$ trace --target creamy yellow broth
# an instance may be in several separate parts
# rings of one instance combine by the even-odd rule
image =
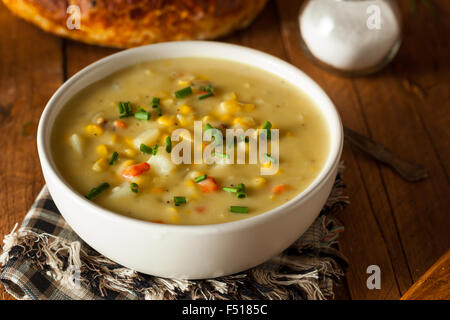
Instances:
[[[86,88],[68,102],[57,118],[52,134],[52,149],[55,162],[61,174],[74,189],[84,196],[94,187],[107,182],[109,187],[91,200],[99,205],[126,216],[161,223],[195,225],[224,223],[254,216],[279,206],[294,197],[310,185],[321,170],[329,153],[329,132],[323,115],[307,95],[277,76],[251,66],[224,60],[200,58],[181,58],[146,62],[126,68]],[[273,129],[279,129],[279,169],[276,175],[260,175],[262,163],[241,165],[205,164],[188,164],[174,165],[170,160],[170,155],[166,150],[166,139],[175,128],[187,128],[192,132],[194,119],[219,129],[236,127],[249,128],[261,128],[266,120],[271,123]],[[150,113],[150,120],[139,120],[133,116],[120,118],[118,103],[130,101],[133,114],[140,107]],[[151,169],[128,181],[122,174],[125,168],[149,161]],[[193,180],[204,174],[213,178],[217,185],[217,191],[203,193],[201,185]],[[241,183],[245,185],[246,198],[238,198],[236,194],[224,191],[223,187],[236,187]],[[206,92],[199,92],[199,86],[213,85],[215,96],[198,100]],[[176,98],[174,93],[190,85],[194,93],[184,98]],[[157,156],[140,152],[141,143],[151,148],[158,144]],[[248,207],[248,213],[230,213],[230,206]],[[158,108],[152,108],[152,97],[159,97],[162,116],[158,117]],[[175,207],[174,196],[184,196],[187,202]],[[119,154],[113,165],[108,164],[114,152]],[[131,190],[130,183],[137,183],[137,194]],[[121,128],[119,124],[125,124],[127,128]],[[172,141],[172,149],[178,143]]]

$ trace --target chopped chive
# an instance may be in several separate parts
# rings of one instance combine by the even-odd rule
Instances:
[[[153,97],[152,100],[152,107],[155,108],[160,104],[160,98],[158,97]]]
[[[215,128],[213,126],[208,123],[205,125],[205,131]]]
[[[158,111],[158,116],[161,116],[162,114],[161,108],[160,105],[160,98],[158,97],[153,97],[152,100],[152,108],[156,109],[157,113]]]
[[[276,159],[270,155],[266,153],[264,155],[266,158],[267,159],[271,162],[274,163],[276,163]]]
[[[197,183],[198,183],[206,179],[207,177],[207,175],[205,174],[202,175],[194,178],[194,182]]]
[[[229,155],[227,154],[216,152],[214,152],[214,155],[224,159],[229,159]]]
[[[187,202],[185,197],[183,196],[174,196],[174,202],[175,206],[180,206],[181,204],[185,204]]]
[[[140,147],[140,151],[144,153],[151,154],[153,153],[153,149],[150,147],[144,144],[141,144]]]
[[[172,149],[172,142],[170,137],[166,137],[165,141],[166,143],[166,151],[167,153],[171,153]]]
[[[117,152],[113,152],[113,153],[110,159],[109,164],[110,165],[114,165],[114,164],[116,161],[118,157],[118,153]]]
[[[192,88],[189,86],[187,87],[175,92],[175,97],[179,99],[182,98],[184,98],[192,94]]]
[[[130,190],[135,193],[138,193],[139,191],[139,187],[137,183],[131,183],[130,186]]]
[[[155,146],[154,146],[152,151],[152,155],[156,155],[158,150],[158,146],[156,143]]]
[[[100,193],[109,188],[109,183],[105,182],[96,187],[92,188],[85,196],[87,199],[91,200],[100,194]]]
[[[238,198],[246,198],[247,196],[245,185],[242,183],[241,183],[236,186],[238,187],[224,187],[223,190],[227,192],[234,193],[235,193]]]
[[[233,213],[248,213],[248,207],[238,206],[230,206],[230,211]]]
[[[271,137],[271,131],[270,131],[272,127],[272,124],[270,122],[266,120],[264,124],[263,125],[262,129],[267,131],[264,132],[267,134],[265,134],[268,140],[269,139],[270,141]]]
[[[131,104],[130,102],[119,102],[118,107],[119,112],[120,114],[120,118],[128,117],[133,116],[133,114]]]
[[[135,118],[139,120],[149,120],[150,118],[150,113],[144,110],[139,110],[141,111],[136,112],[134,115]]]
[[[199,89],[206,93],[202,95],[197,99],[202,100],[212,96],[215,96],[214,89],[211,85],[209,85],[205,87],[202,87]]]
[[[247,196],[245,185],[243,183],[239,183],[241,184],[238,184],[237,189],[238,187],[238,191],[236,195],[239,198],[246,198]]]
[[[214,93],[208,93],[206,94],[205,94],[199,97],[198,99],[201,100],[205,99],[209,97],[214,96]]]

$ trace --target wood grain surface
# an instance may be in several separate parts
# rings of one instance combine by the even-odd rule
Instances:
[[[450,54],[449,37],[443,36],[450,31],[450,1],[434,1],[440,15],[435,16],[423,9],[418,17],[413,17],[409,11],[407,1],[400,1],[404,20],[404,35],[403,44],[398,55],[391,65],[376,75],[362,78],[345,78],[326,72],[310,62],[302,52],[298,41],[297,14],[302,1],[290,0],[270,1],[263,12],[250,27],[221,40],[258,49],[286,60],[300,68],[321,85],[336,104],[345,125],[383,144],[404,158],[427,165],[431,176],[425,181],[414,183],[405,182],[389,168],[378,164],[364,154],[346,144],[343,153],[346,168],[344,177],[351,203],[338,217],[345,229],[340,238],[340,249],[350,262],[343,285],[336,290],[336,299],[399,299],[450,247]],[[86,45],[48,35],[27,23],[14,17],[0,3],[0,175],[2,182],[0,189],[0,238],[9,232],[16,222],[20,222],[44,183],[37,156],[35,127],[46,102],[62,82],[87,65],[118,50]],[[381,289],[369,290],[366,285],[367,269],[371,265],[378,265],[381,270]],[[13,298],[0,289],[0,299]],[[448,270],[441,276],[448,276]]]

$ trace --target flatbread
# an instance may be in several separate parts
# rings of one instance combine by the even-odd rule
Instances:
[[[253,20],[266,4],[267,0],[3,0],[4,4],[16,15],[35,24],[44,30],[61,36],[88,43],[121,48],[131,47],[158,42],[179,40],[198,39],[213,39],[227,34],[233,31],[247,26]]]

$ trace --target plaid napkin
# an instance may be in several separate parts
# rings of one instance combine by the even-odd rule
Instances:
[[[0,281],[6,290],[17,299],[50,300],[61,299],[248,299],[324,299],[333,297],[333,284],[338,284],[347,264],[337,249],[337,238],[343,227],[336,224],[333,218],[347,203],[347,197],[343,195],[344,187],[340,172],[337,177],[333,190],[320,215],[305,234],[280,255],[259,266],[238,274],[207,280],[185,280],[160,278],[140,273],[122,266],[101,255],[84,243],[65,221],[56,207],[45,186],[19,228],[15,227],[13,231],[4,238],[3,250],[0,255]]]

